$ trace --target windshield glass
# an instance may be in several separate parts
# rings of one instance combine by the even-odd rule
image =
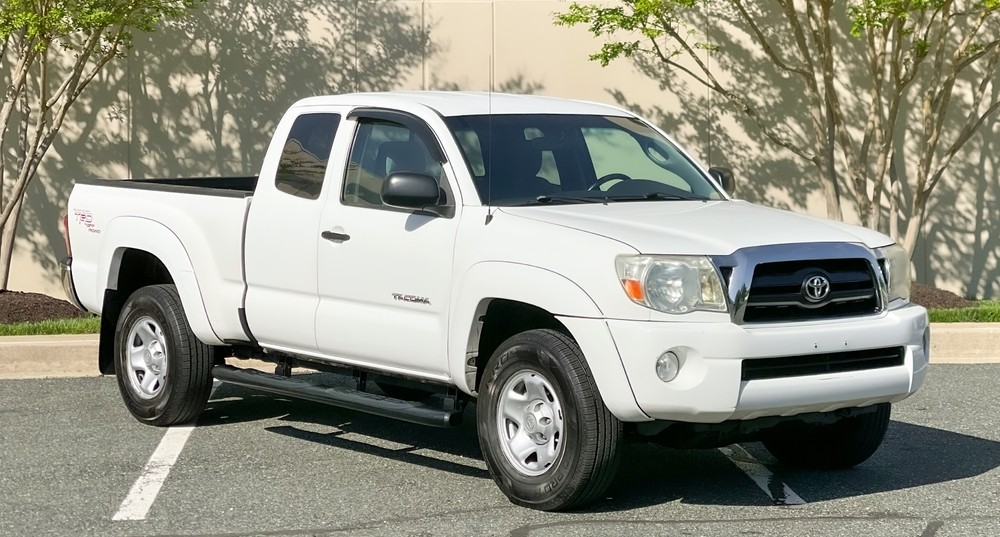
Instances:
[[[724,198],[702,173],[664,137],[637,119],[610,116],[564,115],[481,115],[449,117],[445,120],[463,151],[482,203],[500,206],[645,200],[709,199],[718,200]]]

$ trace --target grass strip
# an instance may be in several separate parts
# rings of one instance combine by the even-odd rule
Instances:
[[[945,309],[933,309],[929,311],[930,322],[1000,322],[1000,300],[988,300],[976,303],[976,305],[967,308]]]
[[[59,319],[34,322],[11,324],[0,324],[0,336],[50,335],[69,334],[85,334],[98,333],[100,329],[100,317],[94,316],[69,319]]]

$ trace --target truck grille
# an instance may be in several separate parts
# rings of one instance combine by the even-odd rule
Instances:
[[[742,321],[748,323],[802,321],[867,315],[879,312],[882,305],[877,293],[877,280],[868,261],[860,258],[849,258],[761,263],[755,267]],[[817,294],[822,297],[809,296],[806,282],[817,277]],[[821,288],[823,281],[828,285]]]
[[[834,353],[742,360],[742,381],[791,377],[842,372],[857,371],[899,366],[904,363],[904,347],[887,348]]]

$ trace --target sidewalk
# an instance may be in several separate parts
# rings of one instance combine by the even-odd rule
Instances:
[[[58,336],[22,336],[0,337],[0,379],[77,377],[98,375],[97,367],[98,335],[62,335]],[[1000,363],[1000,323],[931,323],[931,363],[940,363],[967,364]]]

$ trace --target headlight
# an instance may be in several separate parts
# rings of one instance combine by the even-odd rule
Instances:
[[[727,311],[727,303],[720,279],[714,266],[708,258],[699,256],[623,256],[616,259],[617,273],[626,293],[630,299],[637,303],[662,312],[678,314],[694,311],[712,311],[723,312]]]
[[[910,273],[910,260],[909,255],[904,248],[897,244],[880,249],[884,257],[885,273],[889,295],[889,302],[897,299],[908,300],[910,296],[910,286],[911,282]]]

